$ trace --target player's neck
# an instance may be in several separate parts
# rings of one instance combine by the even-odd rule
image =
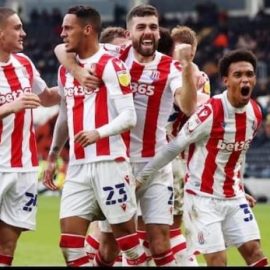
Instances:
[[[77,52],[77,53],[80,58],[81,59],[85,59],[90,57],[96,53],[98,52],[96,51],[98,51],[100,47],[99,48],[99,43],[97,42],[92,42],[90,43],[84,45],[86,46],[82,46],[81,50]]]
[[[2,50],[0,50],[0,62],[5,63],[7,63],[9,61],[10,57],[11,54],[6,52]]]
[[[144,56],[140,54],[134,50],[134,56],[136,60],[140,63],[148,63],[153,61],[155,57],[155,52],[153,55],[149,56]]]

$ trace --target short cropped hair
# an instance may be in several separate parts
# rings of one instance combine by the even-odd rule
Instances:
[[[155,17],[159,18],[159,15],[157,10],[154,6],[146,4],[142,4],[137,6],[136,6],[132,8],[129,12],[126,17],[126,24],[128,25],[130,21],[131,21],[133,17],[138,17],[153,16],[157,16]]]
[[[67,13],[68,14],[73,14],[77,16],[81,21],[83,25],[85,25],[90,24],[93,28],[95,32],[99,35],[101,31],[102,26],[101,23],[101,18],[99,12],[95,9],[89,6],[77,5],[79,6],[70,7]]]
[[[118,27],[108,26],[101,32],[100,37],[99,39],[100,43],[110,43],[116,38],[126,38],[126,29],[125,29],[122,27]]]
[[[5,23],[7,19],[8,18],[13,15],[17,13],[13,10],[9,8],[4,7],[0,7],[0,27],[2,27]]]
[[[171,36],[174,42],[179,42],[189,44],[193,46],[193,45],[197,45],[197,41],[196,34],[192,29],[186,26],[179,26],[179,25],[175,27],[171,30]]]
[[[233,63],[239,62],[243,61],[248,62],[253,66],[255,73],[256,71],[257,65],[257,61],[256,57],[251,51],[244,49],[238,49],[229,52],[223,56],[219,63],[219,72],[221,77],[225,77],[229,75],[228,74],[229,66]]]

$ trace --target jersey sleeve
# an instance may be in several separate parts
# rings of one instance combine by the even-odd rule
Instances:
[[[106,86],[108,90],[111,99],[112,98],[116,97],[120,95],[132,94],[131,86],[130,85],[131,79],[130,74],[124,62],[116,58],[113,58],[107,63],[102,76],[102,81],[106,82]]]
[[[184,126],[177,135],[175,139],[171,140],[169,144],[165,145],[158,153],[150,162],[146,164],[142,171],[140,171],[136,178],[139,182],[143,182],[147,181],[149,177],[158,170],[173,160],[176,156],[187,148],[190,144],[194,143],[198,143],[206,139],[209,135],[211,130],[213,118],[213,112],[210,104],[205,104],[197,111],[191,116]]]

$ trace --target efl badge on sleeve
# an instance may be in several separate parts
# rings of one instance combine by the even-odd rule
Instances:
[[[130,84],[131,80],[130,75],[127,71],[123,70],[118,72],[117,71],[117,76],[120,84],[121,86],[126,87]]]

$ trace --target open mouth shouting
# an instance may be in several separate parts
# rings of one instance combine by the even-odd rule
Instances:
[[[246,96],[245,97],[249,96],[250,91],[250,87],[248,86],[244,86],[241,88],[241,92],[242,96]]]

